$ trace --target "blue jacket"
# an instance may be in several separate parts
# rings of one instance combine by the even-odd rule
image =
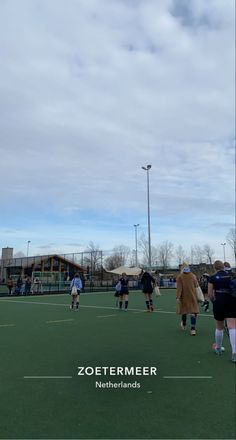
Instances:
[[[73,278],[70,285],[71,290],[73,286],[76,286],[77,290],[81,290],[82,288],[82,282],[80,278]]]

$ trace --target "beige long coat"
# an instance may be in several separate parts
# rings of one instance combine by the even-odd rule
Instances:
[[[177,281],[177,293],[176,298],[181,300],[177,302],[177,314],[188,314],[199,313],[199,309],[196,292],[196,287],[198,286],[198,282],[196,276],[190,272],[188,273],[182,273],[178,276]]]

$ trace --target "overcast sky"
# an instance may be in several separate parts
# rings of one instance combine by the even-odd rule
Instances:
[[[0,247],[10,246],[25,253],[30,239],[30,255],[57,252],[76,252],[84,250],[90,241],[100,245],[100,249],[111,249],[117,245],[135,246],[134,224],[139,223],[138,234],[147,233],[147,197],[146,172],[140,168],[151,163],[150,180],[151,235],[153,245],[168,240],[189,250],[191,245],[209,243],[215,250],[215,257],[223,258],[221,245],[234,222],[234,165],[235,161],[234,56],[235,0],[0,0],[0,186]],[[231,257],[230,247],[226,247],[227,258]]]

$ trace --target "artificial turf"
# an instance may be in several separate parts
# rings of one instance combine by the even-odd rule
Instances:
[[[198,319],[196,337],[190,336],[189,330],[181,331],[179,327],[179,318],[175,313],[175,290],[165,290],[160,298],[155,299],[155,313],[146,313],[142,292],[131,292],[128,313],[121,312],[115,308],[115,299],[112,292],[81,295],[81,307],[78,313],[69,311],[70,295],[6,298],[0,299],[0,374],[1,388],[0,411],[0,439],[219,439],[232,439],[236,438],[235,425],[235,394],[236,379],[235,366],[230,360],[230,348],[228,338],[224,338],[225,354],[218,358],[211,350],[214,333],[214,322],[211,316],[202,312]],[[77,366],[158,366],[157,376],[143,376],[131,377],[113,376],[109,377],[77,376]],[[95,381],[109,382],[140,382],[140,389],[95,389]],[[69,376],[63,379],[30,379],[25,376]]]

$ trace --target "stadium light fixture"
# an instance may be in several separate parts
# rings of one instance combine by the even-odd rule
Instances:
[[[226,242],[220,244],[223,246],[223,253],[224,263],[226,261],[225,254],[225,250]]]
[[[150,200],[149,181],[149,172],[151,168],[151,166],[150,164],[145,167],[144,166],[140,167],[147,172],[147,197],[148,215],[148,264],[150,270],[151,268],[151,241],[150,222]]]

